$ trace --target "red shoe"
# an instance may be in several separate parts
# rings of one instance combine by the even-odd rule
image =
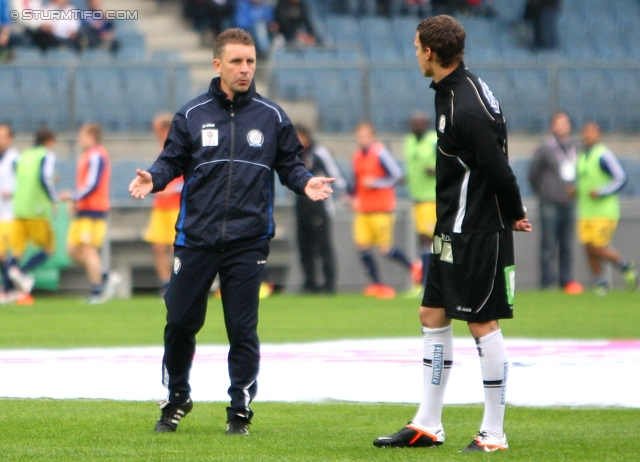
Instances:
[[[365,288],[363,292],[365,296],[377,296],[378,292],[378,289],[382,286],[379,284],[374,284],[371,284],[366,287]]]
[[[396,294],[394,289],[392,287],[384,285],[379,285],[376,297],[380,299],[391,299],[395,298]]]
[[[422,263],[420,261],[417,261],[413,262],[410,268],[411,277],[414,284],[420,284],[422,283],[423,273]]]
[[[25,305],[25,306],[34,304],[34,300],[33,296],[27,293],[21,293],[17,296],[16,300],[16,304],[19,305]]]
[[[584,292],[584,288],[583,287],[579,282],[575,281],[571,281],[564,286],[564,292],[567,294],[574,295],[578,295],[583,293]]]

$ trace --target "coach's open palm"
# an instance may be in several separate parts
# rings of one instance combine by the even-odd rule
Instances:
[[[136,178],[130,183],[129,187],[129,191],[131,195],[135,198],[144,199],[152,191],[153,187],[153,183],[151,173],[136,168]]]
[[[306,186],[304,191],[307,196],[314,201],[323,200],[327,199],[334,191],[326,184],[335,182],[335,178],[321,177],[312,177],[308,182]]]

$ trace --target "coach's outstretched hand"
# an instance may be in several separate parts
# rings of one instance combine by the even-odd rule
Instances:
[[[522,219],[514,222],[513,225],[513,230],[516,231],[527,232],[531,232],[532,230],[532,226],[529,220],[526,217]]]
[[[152,191],[153,187],[153,183],[151,173],[136,168],[136,178],[130,183],[129,187],[129,191],[132,196],[137,199],[144,199]]]
[[[326,184],[335,182],[335,178],[321,177],[312,177],[308,182],[304,189],[306,196],[315,201],[324,200],[328,198],[334,191]]]

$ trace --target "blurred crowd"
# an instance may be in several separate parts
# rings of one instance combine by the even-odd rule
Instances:
[[[281,40],[288,46],[310,46],[323,44],[326,40],[314,21],[314,13],[335,14],[346,14],[360,17],[377,15],[384,16],[410,15],[422,18],[435,14],[475,14],[491,17],[495,15],[492,5],[492,0],[359,0],[316,2],[305,0],[181,0],[184,17],[201,33],[203,46],[210,44],[219,32],[230,27],[240,27],[250,32],[256,41],[259,55],[266,55],[274,40]]]
[[[87,0],[81,5],[71,3],[67,0],[0,0],[0,62],[11,60],[16,47],[33,47],[43,52],[55,49],[69,49],[79,53],[88,49],[105,49],[114,53],[118,51],[119,45],[116,35],[115,22],[104,18],[102,0]],[[71,13],[72,10],[84,10],[92,13]]]

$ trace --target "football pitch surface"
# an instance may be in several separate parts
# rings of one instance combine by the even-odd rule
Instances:
[[[225,402],[201,402],[194,391],[196,406],[174,435],[155,435],[151,430],[159,414],[153,402],[71,399],[0,399],[1,460],[396,460],[452,460],[475,459],[484,455],[456,453],[470,442],[481,420],[482,406],[446,404],[443,418],[448,442],[439,449],[379,450],[370,444],[375,437],[396,431],[414,415],[416,404],[333,402],[262,402],[260,393],[253,407],[257,414],[249,437],[227,437],[224,433]],[[620,395],[621,387],[635,390],[640,372],[640,358],[636,347],[640,338],[640,293],[615,291],[602,298],[589,293],[571,297],[558,292],[524,292],[517,294],[515,319],[501,322],[507,340],[520,342],[511,356],[512,370],[527,369],[527,345],[536,344],[554,348],[580,345],[582,364],[591,363],[593,372],[577,377],[572,366],[556,358],[556,368],[545,372],[543,383],[566,379],[562,374],[565,369],[576,378],[581,393]],[[77,297],[40,296],[32,307],[0,306],[2,357],[12,352],[49,349],[59,356],[78,348],[141,347],[156,350],[161,345],[165,306],[155,297],[138,297],[97,306],[84,305]],[[420,332],[417,317],[418,299],[377,300],[347,294],[329,297],[274,296],[262,301],[259,332],[267,355],[289,344],[298,344],[299,353],[313,342],[329,356],[339,355],[345,339],[359,340],[353,345],[365,345],[369,339],[376,339],[378,356],[396,342],[414,341],[412,354],[421,354]],[[529,407],[510,404],[507,410],[505,429],[510,441],[510,450],[490,457],[525,460],[640,460],[640,409],[612,407]],[[219,300],[211,299],[207,323],[197,339],[204,353],[226,343]],[[286,373],[315,381],[312,360],[302,370],[294,360],[288,373],[286,359],[278,374],[259,378],[264,389],[266,379],[288,381]],[[0,394],[19,378],[0,360]],[[54,367],[35,380],[52,384],[71,371]],[[465,324],[454,322],[456,346],[468,338]],[[221,381],[206,380],[197,385],[201,387],[225,387]],[[371,388],[375,374],[357,384],[363,390]],[[87,367],[78,371],[79,376],[101,374]],[[475,379],[466,385],[482,394],[480,385]],[[517,396],[516,383],[511,382],[507,394]],[[159,364],[153,367],[154,383],[159,375]],[[350,385],[357,375],[345,375]],[[454,371],[449,387],[457,381]],[[380,370],[380,380],[389,371]],[[342,349],[343,355],[357,350]],[[131,377],[118,377],[124,383]]]

